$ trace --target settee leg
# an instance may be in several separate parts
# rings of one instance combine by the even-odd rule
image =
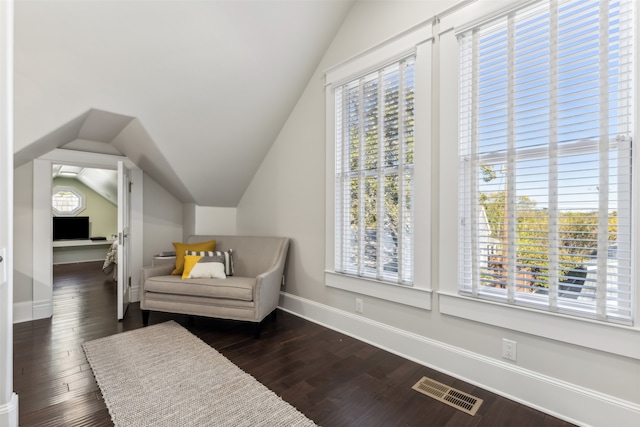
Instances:
[[[255,339],[259,339],[260,338],[261,328],[262,322],[257,322],[259,323],[255,323],[253,329],[254,327],[253,333],[254,331],[254,337]]]
[[[150,311],[148,310],[141,310],[142,314],[143,327],[144,326],[148,326],[149,321]]]

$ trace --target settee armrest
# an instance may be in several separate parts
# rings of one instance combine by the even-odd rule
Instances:
[[[256,320],[260,321],[277,307],[279,303],[280,291],[284,270],[286,257],[289,244],[289,239],[284,239],[275,262],[268,270],[260,274],[256,278],[256,285],[254,299],[257,305],[256,310]]]
[[[147,279],[152,277],[159,276],[170,275],[174,268],[173,264],[164,264],[156,266],[149,266],[143,267],[142,272],[142,286],[140,290],[140,308],[144,310],[147,309],[146,304],[146,293],[145,286]],[[143,310],[143,322],[146,325],[148,321],[148,310],[147,312],[145,321],[145,315]]]
[[[175,268],[173,264],[164,264],[160,265],[154,266],[149,266],[143,267],[142,274],[143,272],[143,284],[148,278],[158,276],[170,275]]]
[[[280,286],[282,278],[282,268],[273,268],[266,272],[261,274],[256,277],[256,283],[254,300],[257,304],[256,311],[256,320],[261,320],[272,311],[276,308],[279,302]]]

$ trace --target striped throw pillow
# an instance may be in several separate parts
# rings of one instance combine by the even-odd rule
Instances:
[[[214,258],[216,261],[221,262],[224,266],[224,271],[226,276],[233,276],[234,272],[233,257],[233,251],[234,250],[230,249],[226,251],[193,251],[187,250],[185,255],[190,255],[210,257]]]

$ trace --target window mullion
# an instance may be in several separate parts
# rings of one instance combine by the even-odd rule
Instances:
[[[406,218],[404,210],[404,205],[406,193],[406,189],[404,176],[405,170],[405,121],[406,117],[405,106],[405,67],[406,61],[402,61],[399,68],[398,91],[398,164],[397,172],[398,188],[398,202],[397,206],[398,214],[398,223],[396,240],[397,272],[398,282],[402,282],[405,276],[403,263],[404,243],[404,235],[403,230]]]
[[[609,61],[609,18],[608,14],[609,4],[608,0],[600,0],[600,14],[599,19],[600,23],[599,64],[599,84],[600,90],[599,97],[600,127],[599,150],[599,203],[597,247],[597,274],[596,297],[596,315],[599,320],[606,320],[607,288],[607,273],[609,197],[609,93],[608,89],[609,71],[607,65]]]
[[[511,303],[515,302],[515,292],[517,253],[516,255],[517,244],[516,240],[517,236],[516,195],[516,157],[515,134],[515,95],[514,91],[510,89],[508,92],[508,109],[507,172],[507,193],[505,199],[505,209],[507,216],[507,301]],[[515,87],[515,48],[514,17],[512,13],[508,18],[508,62],[507,66],[508,80],[508,84],[510,88]]]
[[[377,186],[377,201],[376,205],[377,209],[377,228],[376,265],[376,272],[377,278],[381,280],[383,275],[383,244],[385,212],[384,206],[385,198],[385,188],[384,184],[386,171],[386,166],[384,161],[385,153],[384,137],[385,133],[385,103],[384,94],[385,90],[382,71],[378,75],[378,94],[378,132],[377,145],[378,149]]]
[[[548,187],[549,197],[548,222],[549,226],[548,235],[549,246],[548,263],[548,277],[549,307],[553,312],[558,310],[559,257],[559,221],[558,192],[559,180],[558,169],[558,120],[557,98],[558,76],[558,15],[558,7],[557,0],[551,0],[549,12],[550,17],[549,54],[549,73],[550,77],[549,90],[549,149],[549,168]]]
[[[358,91],[358,102],[359,106],[358,110],[359,146],[359,200],[358,207],[359,211],[358,216],[358,239],[359,243],[358,248],[359,252],[358,257],[358,275],[364,276],[366,239],[366,214],[365,191],[366,175],[365,171],[366,165],[366,139],[364,121],[364,91],[365,81],[363,77],[359,82]]]
[[[346,98],[343,87],[335,90],[336,107],[339,112],[336,116],[335,124],[340,127],[336,131],[337,144],[336,149],[336,179],[335,186],[337,195],[336,198],[336,221],[335,228],[340,231],[334,235],[337,241],[335,243],[336,253],[334,257],[335,267],[336,271],[344,271],[344,261],[347,227],[348,221],[345,223],[345,211],[348,211],[349,204],[347,204],[345,194],[349,191],[345,181],[349,181],[346,176],[345,159],[348,159],[346,146],[345,141],[348,133],[344,113],[346,110]]]
[[[479,36],[477,30],[472,33],[472,60],[471,99],[471,144],[469,180],[471,185],[469,197],[471,201],[470,206],[470,221],[471,265],[471,291],[473,296],[477,297],[481,278],[478,259],[480,255],[479,246],[478,222],[480,217],[478,178],[479,169],[478,148],[478,142],[479,138],[478,133],[479,87],[478,81],[479,71]]]

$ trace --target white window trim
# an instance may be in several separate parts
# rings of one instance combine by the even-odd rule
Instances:
[[[480,300],[462,295],[445,292],[438,292],[439,310],[444,314],[498,327],[511,329],[537,336],[556,340],[622,356],[640,360],[640,331],[635,327],[609,323],[578,317],[534,309],[486,300]],[[506,325],[504,319],[513,319]]]
[[[79,199],[79,206],[71,211],[61,211],[56,208],[53,204],[53,199],[52,202],[52,207],[53,213],[57,216],[67,216],[72,217],[77,215],[82,212],[86,209],[86,199],[85,195],[75,188],[68,186],[55,186],[52,191],[52,199],[59,192],[69,192],[75,194]]]
[[[640,360],[640,322],[636,320],[635,327],[602,322],[485,300],[466,297],[458,294],[457,268],[458,244],[457,237],[453,241],[449,238],[446,245],[440,240],[439,275],[439,289],[436,293],[440,313],[451,316],[528,334]],[[456,35],[469,27],[507,12],[515,7],[535,2],[530,0],[513,3],[507,1],[479,0],[471,5],[441,19],[438,31],[440,50],[448,53],[439,57],[439,61],[440,93],[457,93],[458,59],[458,44]],[[440,113],[440,151],[439,162],[444,165],[458,165],[457,137],[458,133],[458,97],[440,97],[435,104]],[[436,205],[439,212],[439,235],[457,236],[458,224],[457,219],[458,212],[457,197],[441,193]],[[640,218],[634,214],[632,245],[634,265],[640,265]],[[440,170],[439,180],[443,188],[457,187],[458,177],[457,167]],[[633,212],[640,212],[640,173],[633,174]],[[634,102],[634,123],[640,123],[640,102]],[[640,170],[640,156],[633,156],[633,170]],[[634,100],[640,100],[640,85],[635,85]],[[640,307],[640,291],[637,291],[634,302],[636,307]],[[640,21],[640,7],[636,7],[635,17],[636,22]],[[640,67],[636,67],[636,81],[640,81]],[[640,289],[638,273],[632,280]],[[638,39],[638,26],[634,24],[636,40]],[[456,144],[446,144],[441,141],[456,141]],[[512,320],[505,324],[505,319]]]
[[[431,137],[432,130],[431,97],[432,52],[433,38],[432,22],[431,20],[382,43],[335,66],[326,71],[326,172],[325,193],[326,197],[325,230],[325,286],[348,291],[427,310],[431,310],[431,170],[432,166]],[[415,71],[415,95],[414,194],[414,271],[413,286],[399,285],[335,272],[335,137],[335,92],[334,88],[357,76],[383,67],[412,53],[416,54]]]

